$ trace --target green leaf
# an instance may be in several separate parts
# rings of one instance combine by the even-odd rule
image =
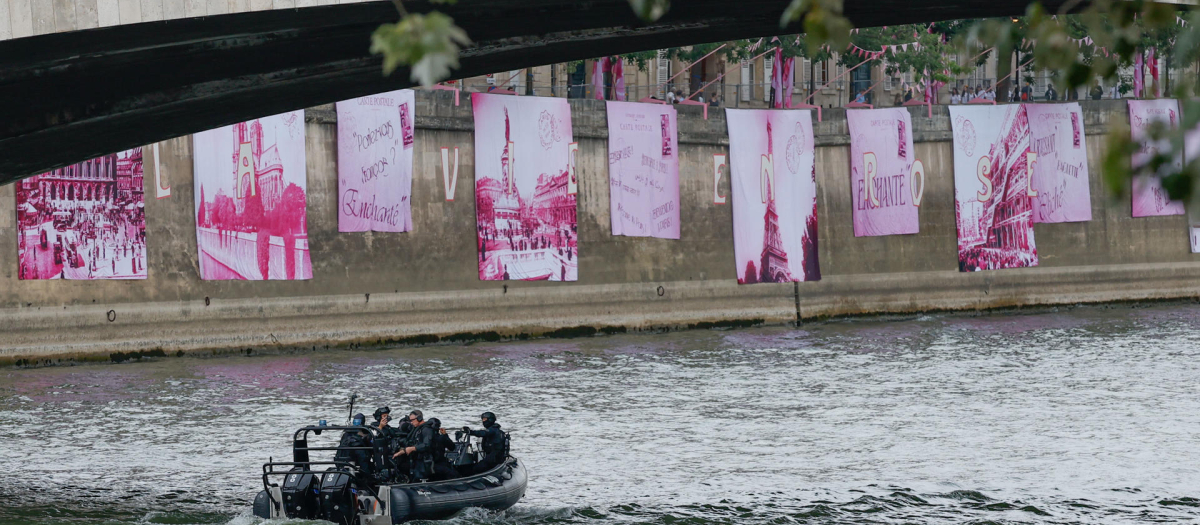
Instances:
[[[670,8],[670,4],[669,0],[629,0],[629,4],[637,16],[642,20],[646,22],[652,22],[656,21],[668,12]]]
[[[410,67],[410,79],[423,86],[429,86],[449,77],[451,70],[458,67],[458,54],[460,47],[471,43],[465,32],[454,24],[450,17],[436,11],[426,14],[409,14],[395,24],[382,24],[372,34],[371,53],[383,55],[383,73],[388,76],[399,66],[404,65]]]

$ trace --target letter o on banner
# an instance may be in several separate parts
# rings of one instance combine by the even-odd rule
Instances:
[[[919,207],[922,199],[925,186],[925,171],[922,162],[917,158],[913,163],[910,175],[910,189],[913,205]]]

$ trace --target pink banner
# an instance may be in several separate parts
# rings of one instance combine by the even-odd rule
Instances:
[[[143,279],[147,277],[145,243],[145,225],[142,147],[107,155],[24,179],[15,184],[18,232],[18,278],[22,280],[51,279]]]
[[[477,228],[480,280],[535,280],[578,281],[578,256],[576,220],[576,175],[573,165],[577,143],[573,141],[570,107],[564,98],[519,97],[474,93],[472,97],[475,127]]]
[[[614,100],[621,101],[626,101],[626,91],[625,82],[623,74],[623,59],[619,57],[616,57],[611,68],[614,88]]]
[[[740,284],[765,282],[812,281],[821,279],[817,253],[817,220],[814,148],[811,112],[807,110],[748,110],[726,109],[730,144],[729,164],[732,193],[736,272]]]
[[[194,184],[200,275],[204,280],[293,280],[313,278],[307,238],[305,128],[304,111],[293,111],[193,134]]]
[[[910,114],[904,107],[868,110],[850,110],[846,111],[851,142],[851,188],[853,204],[853,224],[856,237],[919,233],[919,206],[924,187],[923,173],[916,168]]]
[[[1032,156],[1028,115],[1023,104],[1012,105],[950,106],[954,148],[954,175],[960,271],[974,271],[1037,266],[1038,258],[1034,237],[1032,201],[1030,196],[1031,178],[1028,169]]]
[[[783,76],[783,88],[784,92],[783,99],[783,108],[790,108],[792,105],[792,93],[794,86],[794,77],[795,57],[788,58],[784,61]]]
[[[606,87],[604,80],[604,74],[609,71],[609,57],[595,59],[593,70],[593,84],[594,98],[597,100],[604,100],[606,97],[605,91]]]
[[[609,134],[609,164],[612,235],[645,236],[672,239],[680,239],[679,171],[676,109],[669,105],[609,101],[606,106]]]
[[[338,117],[338,224],[340,232],[378,231],[383,232],[406,232],[412,230],[411,199],[414,141],[415,100],[413,90],[400,90],[340,102],[336,105]]]
[[[773,61],[771,87],[772,92],[771,100],[774,108],[782,108],[783,100],[782,82],[783,68],[782,49],[777,47],[775,50]]]
[[[1033,167],[1033,186],[1036,192],[1033,203],[1034,223],[1057,223],[1090,221],[1092,217],[1089,178],[1082,110],[1078,103],[1060,104],[1027,104],[1026,109],[1029,121],[1032,149],[1036,155]]]
[[[1140,51],[1134,56],[1134,98],[1141,98],[1143,93],[1144,83],[1144,58],[1142,52]]]
[[[1169,148],[1169,144],[1156,144],[1147,139],[1148,129],[1153,122],[1160,121],[1165,123],[1173,130],[1180,125],[1178,101],[1171,99],[1158,99],[1156,100],[1129,100],[1128,104],[1132,141],[1140,146],[1132,156],[1132,165],[1136,168],[1145,164],[1160,148]],[[1132,217],[1177,215],[1181,215],[1185,212],[1183,202],[1169,200],[1157,177],[1135,177],[1132,186]],[[1182,154],[1177,156],[1174,164],[1176,169],[1182,169]]]

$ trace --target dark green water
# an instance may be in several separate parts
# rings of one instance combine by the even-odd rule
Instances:
[[[508,513],[466,512],[451,520],[459,524],[650,524],[1081,523],[1190,522],[1200,518],[1200,306],[1175,304],[1150,307],[1079,308],[1025,315],[925,316],[910,319],[833,321],[803,327],[692,332],[461,346],[250,357],[164,359],[156,362],[0,371],[0,524],[204,523],[253,524],[248,502],[261,487],[261,465],[270,456],[287,457],[291,431],[319,419],[342,422],[349,392],[358,391],[364,413],[383,403],[400,410],[419,408],[451,427],[477,423],[478,412],[492,409],[514,437],[514,454],[525,460],[532,478],[525,499]]]

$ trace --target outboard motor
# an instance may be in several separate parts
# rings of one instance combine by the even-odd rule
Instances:
[[[344,525],[353,525],[356,520],[355,500],[351,484],[352,476],[349,472],[331,469],[322,475],[320,486],[320,518],[325,520]]]
[[[281,488],[284,510],[287,517],[293,519],[300,519],[313,520],[319,518],[320,506],[317,493],[318,487],[317,478],[312,474],[289,473],[285,478]],[[294,467],[292,471],[304,471],[302,467]]]

